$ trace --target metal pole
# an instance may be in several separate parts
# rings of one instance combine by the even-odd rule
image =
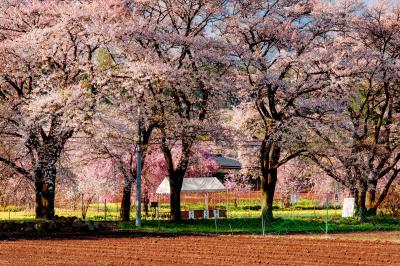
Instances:
[[[137,202],[136,219],[136,226],[139,227],[141,226],[141,188],[142,190],[141,183],[141,174],[142,154],[142,149],[141,144],[142,146],[141,139],[141,116],[140,107],[138,107],[138,131],[137,152],[137,181],[136,198]]]
[[[107,218],[107,201],[105,198],[104,203],[104,219],[106,222]]]
[[[325,234],[328,234],[328,224],[329,208],[329,196],[327,192],[326,195],[326,210],[325,225]]]
[[[160,196],[161,195],[157,194],[157,201],[156,214],[158,226],[158,231],[160,228],[160,219],[159,215],[160,201]]]
[[[226,190],[226,218],[228,218],[228,207],[229,203],[228,192],[229,192],[227,188]]]

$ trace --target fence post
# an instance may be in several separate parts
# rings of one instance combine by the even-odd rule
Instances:
[[[226,189],[226,218],[228,218],[228,214],[229,202],[229,191],[230,190]]]
[[[262,233],[264,237],[265,235],[265,227],[264,214],[261,214],[262,222]]]
[[[106,221],[107,217],[106,219],[107,215],[107,202],[105,198],[104,203],[104,221]]]
[[[85,209],[84,202],[84,195],[82,192],[81,210],[82,219],[85,220],[86,216],[85,214],[85,210],[84,207]]]
[[[217,220],[217,218],[215,214],[215,210],[214,213],[214,221],[215,229],[216,233],[218,233]]]
[[[325,234],[328,234],[328,224],[329,208],[329,196],[327,192],[326,195],[326,210],[325,225]]]

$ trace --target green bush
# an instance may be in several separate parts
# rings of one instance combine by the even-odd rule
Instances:
[[[373,224],[400,224],[400,218],[398,217],[392,217],[384,215],[378,215],[376,216],[372,216],[367,218],[367,222],[369,222]]]

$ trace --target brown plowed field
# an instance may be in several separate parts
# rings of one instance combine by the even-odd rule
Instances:
[[[283,265],[400,265],[400,243],[396,241],[400,238],[400,233],[382,233],[382,238],[376,232],[373,236],[381,240],[368,240],[368,234],[343,235],[332,235],[327,239],[323,236],[319,237],[311,236],[186,236],[131,237],[111,238],[106,237],[100,238],[44,240],[8,240],[0,242],[0,265],[254,265],[258,264]]]

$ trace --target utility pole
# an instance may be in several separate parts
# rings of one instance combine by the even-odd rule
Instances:
[[[137,152],[137,177],[136,182],[137,180],[136,197],[137,204],[136,217],[136,226],[139,227],[141,226],[141,191],[142,189],[141,184],[141,180],[142,152],[142,142],[141,137],[142,139],[141,132],[141,114],[140,107],[138,107],[138,131]]]

